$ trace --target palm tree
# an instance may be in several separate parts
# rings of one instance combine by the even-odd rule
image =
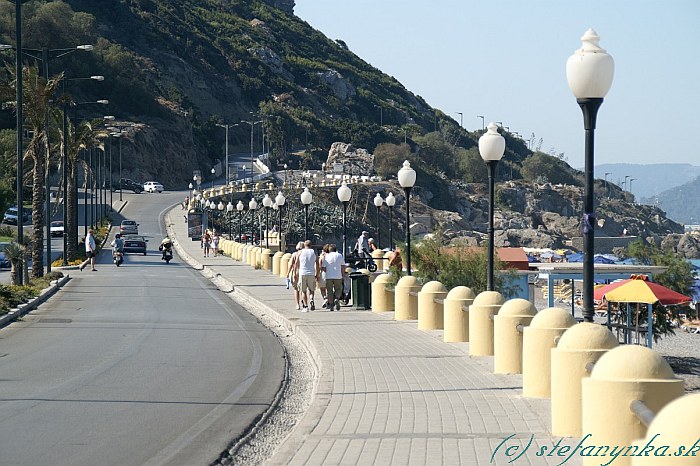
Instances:
[[[23,260],[25,252],[25,246],[21,245],[18,243],[13,242],[5,246],[4,252],[11,264],[10,279],[10,285],[16,285],[21,283],[20,278],[20,274],[22,269],[20,266]]]
[[[78,166],[83,165],[86,175],[89,168],[79,157],[81,151],[93,146],[98,143],[97,135],[99,134],[96,128],[101,122],[101,120],[94,120],[79,122],[75,127],[75,122],[70,122],[68,126],[68,160],[67,164],[68,176],[68,184],[66,188],[66,206],[68,209],[67,215],[66,234],[68,235],[67,248],[67,256],[68,260],[76,260],[78,251],[78,205],[76,193],[76,183]],[[83,178],[87,181],[87,175]]]

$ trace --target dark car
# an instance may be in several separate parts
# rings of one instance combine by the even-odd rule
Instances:
[[[124,253],[142,253],[143,255],[147,255],[147,240],[143,236],[135,235],[127,235],[123,237],[124,241]]]
[[[137,194],[141,193],[143,190],[143,185],[135,182],[130,179],[123,178],[120,180],[112,182],[112,191],[117,191],[121,189],[124,190],[130,190]]]

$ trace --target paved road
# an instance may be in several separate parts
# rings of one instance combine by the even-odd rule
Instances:
[[[129,202],[121,214],[139,221],[141,233],[151,237],[148,256],[128,255],[122,268],[113,267],[106,252],[98,259],[97,272],[70,270],[73,278],[63,290],[21,321],[0,330],[0,463],[4,465],[186,465],[211,463],[251,421],[266,409],[280,387],[285,361],[277,339],[241,308],[235,304],[194,271],[177,260],[168,265],[160,261],[156,247],[161,237],[159,215],[163,208],[184,198],[184,194],[124,195]]]

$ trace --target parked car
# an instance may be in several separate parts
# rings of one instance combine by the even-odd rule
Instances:
[[[143,190],[143,185],[140,184],[130,179],[122,178],[123,179],[112,181],[111,191],[116,191],[121,189],[124,190],[130,190],[137,194],[141,193]]]
[[[135,235],[127,235],[123,238],[124,240],[124,253],[140,253],[147,256],[147,240],[143,236]]]
[[[64,225],[63,221],[53,221],[50,225],[50,235],[53,237],[62,237],[64,234]]]
[[[120,233],[123,235],[138,235],[138,228],[139,224],[132,220],[123,220],[120,225]]]
[[[156,192],[161,193],[164,189],[163,185],[158,182],[154,181],[148,181],[144,183],[143,188],[144,191],[152,193]]]
[[[18,210],[16,206],[8,208],[4,215],[3,222],[9,224],[17,225],[18,214]],[[32,219],[32,214],[31,209],[25,207],[23,214],[23,224],[30,223]]]
[[[0,242],[0,268],[11,268],[11,262],[5,253],[5,247],[12,243],[4,242]]]

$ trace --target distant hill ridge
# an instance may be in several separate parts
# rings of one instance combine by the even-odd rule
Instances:
[[[634,179],[631,184],[632,193],[639,202],[643,198],[651,198],[663,192],[691,181],[700,175],[700,166],[689,164],[663,163],[655,164],[644,164],[612,163],[596,165],[595,170],[596,178],[605,179],[605,173],[610,173],[607,177],[608,182],[614,183],[629,192],[630,177]],[[624,183],[627,175],[627,184]]]

